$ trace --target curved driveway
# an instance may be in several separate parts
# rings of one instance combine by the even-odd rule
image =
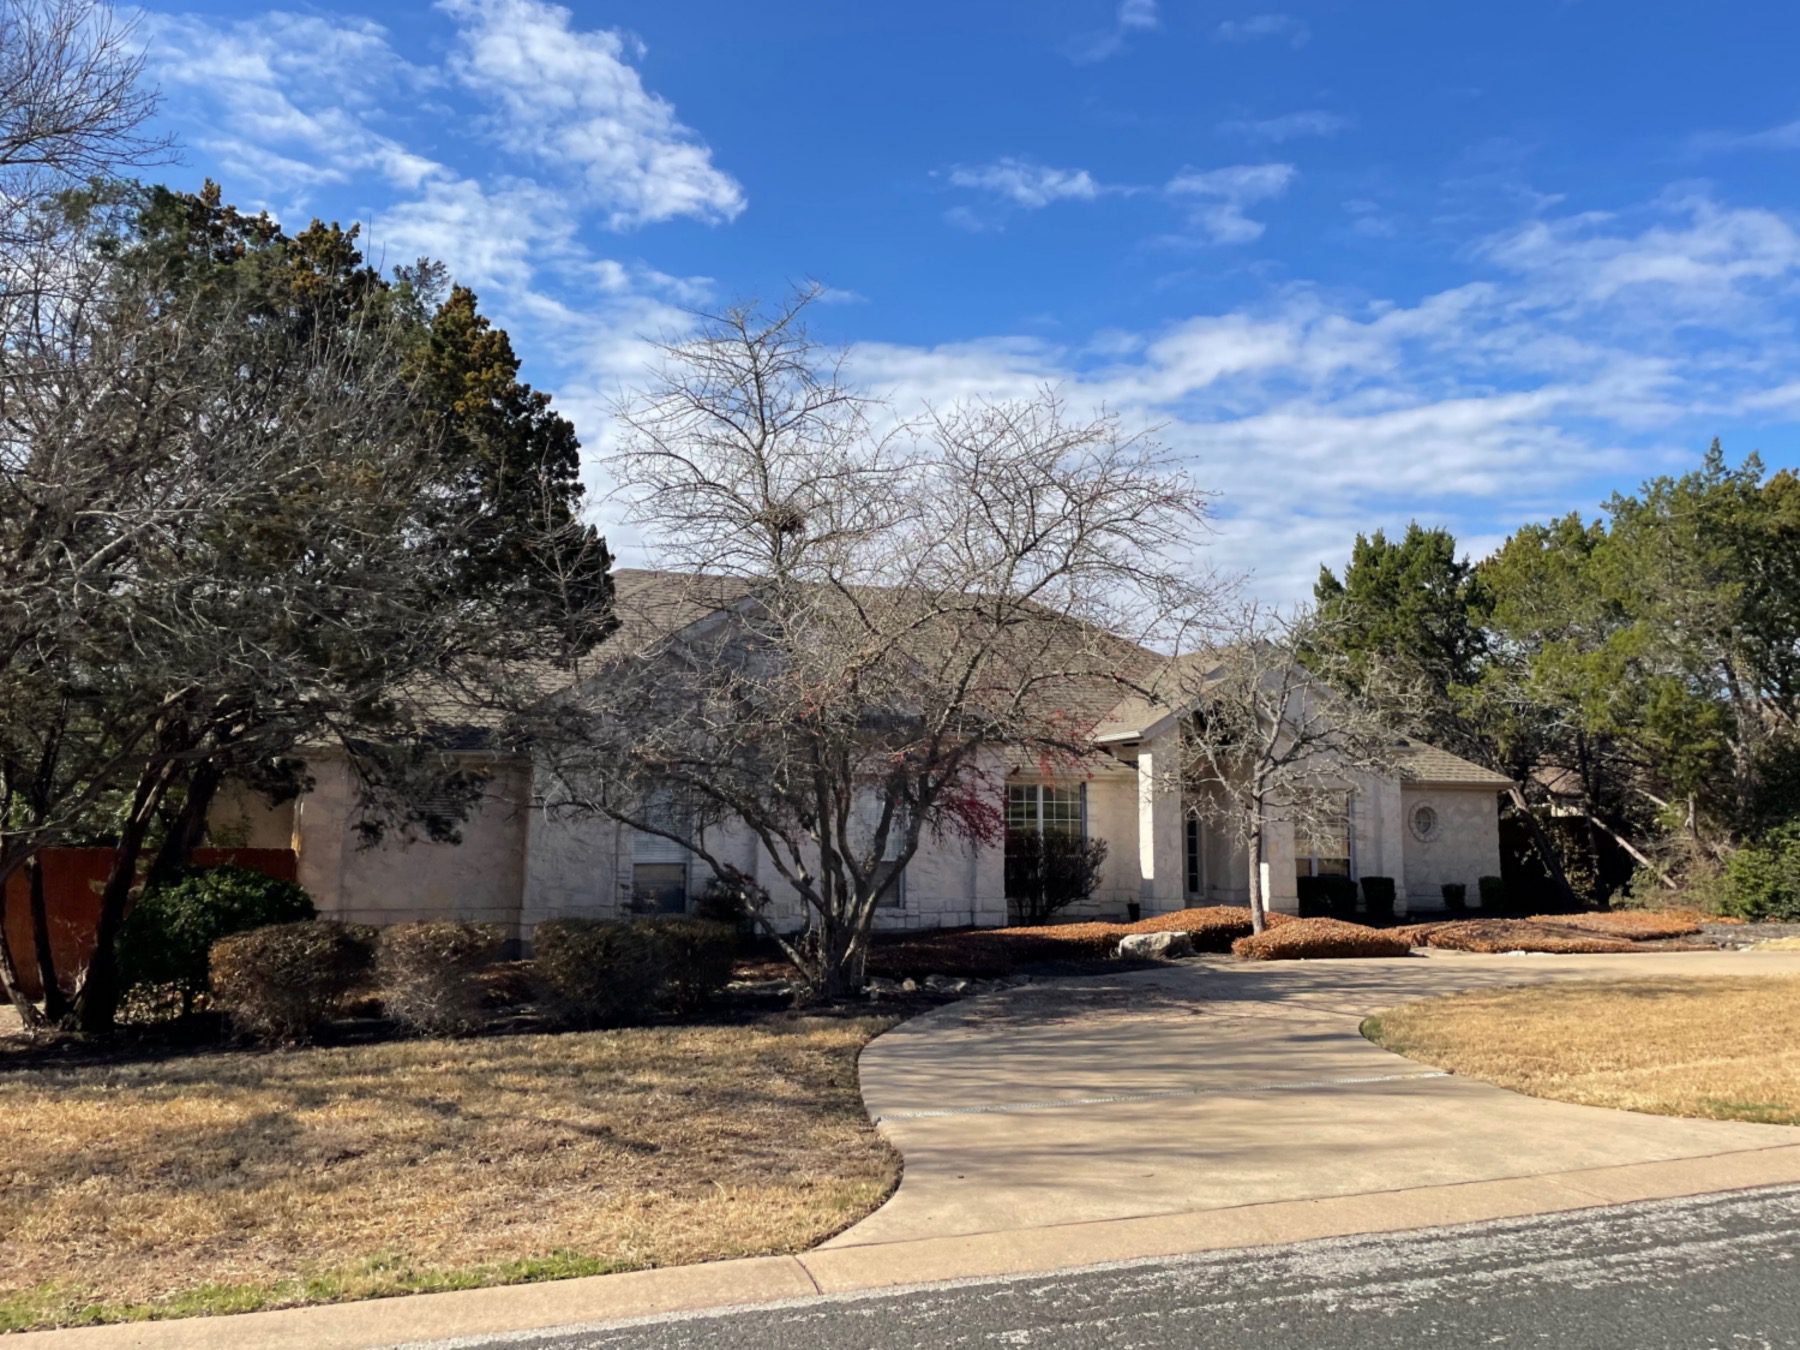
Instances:
[[[861,1058],[862,1089],[868,1109],[905,1158],[904,1182],[885,1206],[826,1245],[832,1249],[1140,1218],[1352,1197],[1395,1193],[1531,1177],[1543,1210],[1619,1201],[1629,1165],[1694,1160],[1701,1173],[1670,1194],[1728,1188],[1776,1158],[1787,1169],[1800,1164],[1800,1128],[1677,1119],[1550,1102],[1448,1075],[1380,1050],[1358,1034],[1364,1016],[1409,1000],[1462,989],[1577,978],[1800,972],[1800,952],[1649,953],[1619,956],[1497,957],[1435,952],[1405,960],[1245,963],[1209,958],[1131,974],[1031,986],[950,1005],[904,1024],[874,1041]]]

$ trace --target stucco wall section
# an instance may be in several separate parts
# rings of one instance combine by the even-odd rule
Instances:
[[[1409,911],[1442,909],[1442,884],[1460,882],[1467,887],[1467,902],[1473,909],[1479,902],[1478,878],[1501,873],[1497,794],[1489,787],[1460,788],[1428,785],[1404,785],[1400,791],[1401,825],[1405,855],[1403,876]],[[1411,829],[1412,816],[1420,805],[1429,805],[1437,812],[1438,828],[1433,838],[1421,841]]]

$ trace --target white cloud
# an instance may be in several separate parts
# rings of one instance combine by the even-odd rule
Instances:
[[[1780,151],[1800,149],[1800,118],[1750,133],[1708,132],[1698,134],[1689,139],[1689,149],[1696,152],[1715,151],[1746,151],[1769,150]]]
[[[713,165],[709,148],[677,116],[672,104],[646,89],[637,70],[629,63],[627,39],[616,30],[577,30],[567,9],[535,0],[440,0],[439,7],[459,25],[459,41],[449,67],[468,90],[498,107],[494,132],[508,150],[578,176],[613,228],[622,229],[684,216],[712,222],[733,220],[747,204],[739,183]]]
[[[1331,137],[1354,126],[1353,120],[1344,115],[1322,110],[1306,110],[1264,119],[1233,119],[1220,124],[1220,132],[1256,140],[1277,143],[1308,136]]]
[[[1086,170],[1057,168],[1014,157],[1005,157],[984,165],[954,167],[948,175],[951,185],[993,194],[1019,207],[1036,210],[1059,201],[1094,200],[1103,189]]]
[[[1159,27],[1159,21],[1157,0],[1122,0],[1118,12],[1117,21],[1119,28],[1127,30],[1149,30]]]
[[[1768,209],[1722,208],[1706,196],[1691,193],[1666,199],[1661,211],[1669,217],[1634,234],[1620,229],[1616,217],[1591,212],[1555,220],[1535,220],[1485,241],[1484,255],[1530,280],[1547,301],[1574,306],[1595,306],[1635,300],[1655,304],[1675,318],[1719,318],[1753,297],[1744,284],[1784,281],[1800,269],[1800,234],[1788,220]]]
[[[1266,226],[1245,214],[1245,207],[1282,195],[1297,174],[1293,166],[1282,162],[1253,165],[1242,165],[1206,171],[1185,170],[1169,181],[1165,189],[1169,196],[1187,207],[1192,225],[1213,243],[1228,244],[1251,242],[1263,234]]]
[[[1155,30],[1161,26],[1157,0],[1121,0],[1112,27],[1084,34],[1071,41],[1065,49],[1070,59],[1078,64],[1090,64],[1106,60],[1125,51],[1128,35]]]
[[[198,144],[218,157],[223,167],[259,186],[287,191],[347,182],[357,175],[374,173],[410,191],[444,170],[435,161],[409,151],[393,136],[378,129],[385,101],[401,89],[413,95],[435,83],[434,73],[403,61],[391,48],[385,30],[373,22],[274,11],[251,19],[215,22],[193,15],[143,14],[148,62],[162,88],[202,127]]]
[[[1214,40],[1233,43],[1245,43],[1266,40],[1284,40],[1295,49],[1303,46],[1310,38],[1310,29],[1302,20],[1284,13],[1263,13],[1241,19],[1222,21],[1214,30]]]
[[[1584,503],[1594,478],[1655,472],[1692,460],[1724,416],[1800,413],[1800,345],[1778,306],[1800,281],[1800,253],[1791,250],[1787,223],[1713,202],[1673,196],[1644,207],[1630,230],[1615,218],[1572,216],[1524,226],[1473,256],[1494,274],[1405,303],[1359,301],[1304,287],[1284,289],[1262,305],[1197,314],[1146,332],[1106,330],[1066,346],[1024,336],[999,336],[932,347],[867,344],[851,350],[852,371],[898,407],[972,397],[1025,398],[1052,386],[1075,408],[1110,406],[1132,426],[1152,425],[1203,485],[1223,492],[1211,548],[1222,567],[1252,567],[1258,593],[1283,601],[1307,594],[1320,562],[1340,562],[1355,531],[1421,518],[1450,524],[1474,548],[1501,526]],[[1713,297],[1721,330],[1697,345],[1688,333],[1699,295]],[[1209,192],[1256,180],[1205,178]],[[1672,265],[1685,252],[1693,269]]]

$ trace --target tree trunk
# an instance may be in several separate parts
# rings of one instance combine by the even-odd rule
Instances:
[[[197,766],[191,776],[181,808],[168,830],[146,875],[144,888],[148,889],[173,882],[189,864],[194,851],[204,842],[210,809],[223,782],[222,772],[212,761],[206,761]]]
[[[61,987],[52,948],[43,860],[41,855],[34,855],[26,865],[29,911],[32,928],[34,961],[42,995],[42,1011],[44,1020],[49,1023],[58,1023],[68,1012],[66,995]]]
[[[1263,828],[1259,825],[1251,831],[1247,843],[1248,877],[1248,893],[1253,933],[1261,934],[1266,928],[1266,905],[1261,874],[1263,851]]]
[[[1531,810],[1521,789],[1515,785],[1508,789],[1508,798],[1522,818],[1540,853],[1563,902],[1573,908],[1576,903],[1576,898],[1551,841]]]
[[[89,1034],[112,1030],[123,991],[116,943],[136,881],[136,869],[157,809],[175,776],[176,764],[166,761],[144,769],[118,841],[116,858],[102,892],[93,954],[72,1004],[70,1018],[76,1028]]]

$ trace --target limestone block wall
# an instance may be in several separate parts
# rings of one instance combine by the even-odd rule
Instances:
[[[1478,878],[1484,875],[1500,875],[1500,855],[1498,798],[1493,788],[1405,785],[1400,790],[1401,826],[1404,851],[1404,890],[1409,911],[1442,909],[1442,884],[1460,882],[1467,887],[1467,903],[1473,908],[1479,903]],[[1430,806],[1436,814],[1436,829],[1430,838],[1421,839],[1412,826],[1418,807]]]
[[[524,888],[527,826],[527,770],[509,767],[496,770],[480,804],[463,825],[460,844],[391,838],[376,846],[364,846],[355,833],[356,789],[349,769],[341,760],[325,759],[310,765],[316,785],[294,805],[298,879],[313,897],[322,915],[352,922],[378,925],[437,918],[497,924],[509,938],[519,938],[520,900]]]
[[[207,833],[209,842],[215,846],[265,849],[288,849],[294,847],[295,821],[295,801],[272,803],[260,794],[236,783],[228,783],[221,787],[208,814]]]

